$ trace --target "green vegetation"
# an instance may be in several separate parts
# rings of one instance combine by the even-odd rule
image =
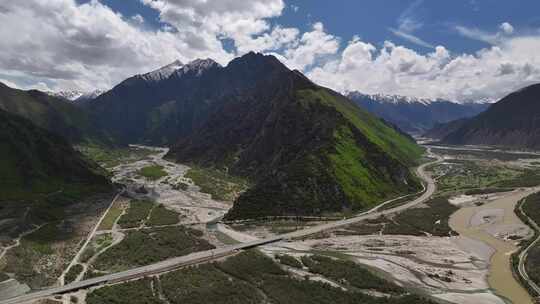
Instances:
[[[483,188],[479,189],[476,189],[468,190],[463,193],[466,195],[476,195],[489,194],[493,193],[506,192],[512,191],[515,189],[513,188]]]
[[[11,278],[6,274],[6,273],[0,272],[0,282],[6,281],[7,280]]]
[[[301,262],[296,258],[290,255],[286,254],[280,254],[276,255],[277,260],[282,264],[285,265],[295,268],[302,268],[303,266]]]
[[[164,303],[153,295],[151,284],[153,282],[149,279],[143,279],[118,285],[106,286],[95,290],[88,294],[86,301],[87,304],[162,304]]]
[[[163,166],[157,165],[153,165],[142,168],[136,173],[150,180],[157,180],[163,177],[168,175]]]
[[[49,95],[43,92],[35,91],[25,91],[9,88],[0,82],[0,108],[12,114],[23,117],[36,125],[62,137],[74,143],[86,142],[107,145],[111,145],[113,141],[110,137],[96,122],[90,114],[81,107],[74,104]]]
[[[161,280],[162,289],[167,300],[173,304],[210,304],[227,303],[240,304],[261,303],[265,302],[279,304],[324,304],[328,303],[347,304],[359,303],[366,304],[427,304],[432,302],[414,295],[402,296],[392,296],[388,298],[380,298],[372,297],[356,291],[344,291],[324,283],[296,278],[285,272],[269,258],[255,251],[248,251],[237,255],[222,262],[184,269],[164,275]]]
[[[334,232],[338,235],[368,235],[381,233],[386,234],[423,236],[429,234],[436,236],[448,236],[455,233],[449,226],[448,221],[450,217],[458,208],[448,202],[447,198],[443,197],[438,197],[430,200],[422,206],[405,210],[391,217],[382,216],[376,219],[370,220],[360,223],[349,225]]]
[[[126,212],[126,213],[122,215],[118,221],[118,224],[123,228],[133,228],[141,226],[147,218],[154,205],[153,201],[143,200],[132,200],[129,205],[129,207]]]
[[[111,190],[108,180],[103,176],[104,172],[97,164],[85,161],[64,139],[34,125],[29,121],[0,110],[0,201],[18,200],[47,202],[54,199],[52,195],[63,196],[75,196],[79,197],[101,192],[107,192]]]
[[[153,282],[153,290],[162,294],[165,300],[172,304],[249,304],[262,303],[285,304],[324,304],[328,303],[345,304],[433,304],[433,302],[414,295],[392,295],[388,297],[373,297],[355,290],[345,291],[324,283],[297,278],[284,271],[269,258],[254,250],[244,252],[220,262],[185,268],[162,275],[160,279]],[[106,290],[110,298],[116,299],[112,301],[101,296],[99,304],[118,304],[125,303],[124,299],[134,298],[149,288],[139,282],[139,285],[121,288],[113,286]],[[145,299],[147,294],[141,294],[141,298]],[[151,299],[147,299],[148,303],[154,303]],[[89,297],[96,297],[92,292]],[[385,280],[381,284],[389,284]],[[91,304],[99,302],[87,302]]]
[[[500,187],[510,187],[514,188],[521,187],[532,187],[540,185],[540,172],[531,170],[526,170],[526,171],[515,177],[511,179],[498,182],[496,185]]]
[[[357,140],[349,127],[344,127],[335,132],[336,148],[336,152],[329,156],[333,167],[335,176],[346,196],[348,201],[353,203],[353,209],[358,210],[373,206],[389,198],[397,195],[416,190],[405,184],[393,183],[386,178],[376,177],[366,164],[372,162],[361,147],[357,144]],[[387,164],[379,164],[382,166],[391,166],[396,167],[400,165],[394,160],[389,159]],[[410,173],[404,170],[404,174]],[[411,181],[413,177],[409,175]]]
[[[171,304],[204,304],[208,303],[237,304],[248,304],[264,303],[263,295],[253,286],[233,276],[232,277],[220,271],[212,265],[207,264],[197,267],[193,267],[164,275],[161,279],[162,288],[165,296]]]
[[[450,165],[446,164],[436,166],[434,169],[437,175],[444,175],[437,181],[441,191],[454,191],[467,190],[481,188],[491,188],[500,187],[504,188],[517,187],[504,182],[512,180],[520,175],[520,171],[500,165],[495,165],[489,162],[462,160],[452,160]]]
[[[312,256],[302,256],[302,263],[309,268],[310,272],[322,275],[336,282],[347,285],[350,288],[356,288],[362,290],[366,289],[379,291],[384,293],[395,294],[402,294],[406,292],[400,287],[394,284],[376,276],[367,269],[351,261],[339,260],[319,255]]]
[[[122,214],[123,210],[116,202],[109,210],[108,212],[103,219],[98,228],[100,230],[110,230],[113,228],[114,224],[120,215]]]
[[[423,148],[415,144],[414,141],[400,133],[395,129],[382,122],[383,121],[362,109],[346,98],[340,95],[334,95],[329,91],[323,88],[302,90],[296,92],[300,103],[308,104],[314,102],[318,102],[333,107],[366,136],[368,140],[374,143],[390,155],[406,164],[412,165],[418,162],[423,152]]]
[[[147,226],[154,226],[171,225],[179,223],[179,214],[175,212],[168,209],[161,204],[153,208],[151,212],[149,220],[146,223]]]
[[[540,193],[536,193],[527,197],[524,202],[522,206],[522,208],[526,215],[531,218],[534,222],[540,225]]]
[[[192,167],[185,175],[186,178],[190,178],[195,184],[201,188],[201,192],[210,194],[214,200],[233,201],[239,194],[241,192],[246,189],[247,185],[246,181],[241,178],[232,176],[220,170],[207,168],[196,167]]]
[[[436,236],[448,236],[455,233],[449,226],[448,222],[449,218],[458,208],[448,202],[448,199],[443,197],[436,197],[425,203],[426,207],[421,207],[408,209],[396,215],[392,220],[390,224],[385,227],[384,234],[399,234],[422,235],[426,233]]]
[[[123,148],[110,148],[102,145],[88,144],[82,144],[77,146],[77,150],[78,150],[89,159],[90,159],[106,168],[112,168],[123,163],[139,161],[150,155],[156,153],[156,152],[149,149],[135,147]]]
[[[537,244],[529,250],[527,257],[525,261],[525,268],[531,280],[535,282],[536,284],[540,284],[540,245]],[[525,198],[521,203],[521,208],[524,214],[528,217],[538,225],[540,225],[540,193],[535,193]],[[517,258],[519,253],[516,253],[513,257],[517,266],[518,259]],[[535,235],[533,239],[535,239],[540,231],[535,231]],[[531,243],[526,243],[521,247],[524,248]],[[521,219],[525,222],[529,221],[525,218]],[[519,215],[521,215],[521,212],[515,212]],[[524,284],[524,286],[528,286],[528,284]],[[533,241],[531,239],[529,242]]]
[[[64,280],[66,285],[74,281],[77,277],[83,270],[84,269],[82,265],[80,264],[74,264],[68,271],[65,275]]]
[[[37,230],[23,237],[19,246],[12,248],[6,255],[7,263],[1,266],[0,270],[7,273],[14,273],[17,280],[26,283],[33,289],[53,284],[63,270],[66,265],[60,264],[43,264],[48,259],[56,259],[61,260],[65,258],[68,253],[61,250],[55,247],[56,244],[63,243],[67,246],[74,246],[78,240],[74,238],[73,232],[68,227],[64,227],[60,221],[46,224]]]
[[[93,268],[104,271],[120,271],[133,267],[146,265],[177,256],[182,256],[190,253],[212,249],[214,247],[202,238],[202,232],[200,231],[180,226],[173,227],[153,228],[129,231],[121,242],[102,253],[94,263]]]

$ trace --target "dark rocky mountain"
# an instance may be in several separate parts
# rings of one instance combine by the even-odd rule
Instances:
[[[454,132],[463,126],[470,118],[464,118],[456,120],[445,123],[439,123],[429,130],[425,132],[422,136],[432,139],[440,140],[444,138],[453,132]]]
[[[90,143],[111,144],[112,140],[97,124],[86,111],[70,103],[63,99],[55,97],[43,92],[35,90],[25,91],[11,88],[1,83],[0,84],[0,109],[13,114],[19,115],[31,121],[35,124],[67,139],[73,143],[89,142]]]
[[[456,130],[444,137],[442,141],[449,144],[474,144],[504,146],[515,148],[523,148],[536,149],[540,148],[540,84],[535,84],[510,94],[491,106],[488,110],[469,120]]]
[[[234,60],[226,67],[214,66],[196,77],[189,77],[190,87],[185,84],[186,80],[173,74],[165,83],[172,89],[178,86],[184,90],[175,94],[184,97],[175,99],[171,106],[175,109],[176,116],[183,115],[188,121],[178,120],[178,140],[168,156],[180,162],[227,169],[231,174],[247,177],[253,186],[238,198],[227,219],[235,219],[277,215],[309,215],[348,210],[361,210],[392,196],[417,190],[420,185],[409,170],[422,151],[413,141],[379,119],[358,107],[342,95],[314,84],[299,72],[289,70],[274,57],[251,53]],[[196,89],[186,92],[188,87]]]
[[[444,123],[458,119],[471,117],[480,113],[489,107],[489,103],[465,103],[461,104],[449,101],[438,99],[433,100],[391,95],[368,95],[357,92],[353,92],[346,95],[361,107],[378,116],[396,125],[401,129],[411,134],[421,134],[438,124]]]
[[[222,77],[221,66],[210,59],[194,61],[186,65],[176,62],[155,71],[129,78],[94,100],[87,103],[86,108],[93,112],[101,125],[124,143],[146,143],[163,145],[173,143],[180,137],[190,134],[204,122],[219,96],[226,95],[235,90],[241,90],[243,84],[238,81],[248,79],[259,73],[266,73],[262,70],[254,70],[242,75],[238,74],[229,79]]]
[[[34,200],[42,199],[55,192],[72,193],[81,193],[85,191],[112,190],[107,178],[103,176],[99,166],[84,159],[80,153],[74,150],[68,142],[61,137],[37,126],[25,118],[0,110],[0,201],[11,200]]]

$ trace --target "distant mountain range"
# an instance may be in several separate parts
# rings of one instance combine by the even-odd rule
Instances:
[[[112,144],[113,140],[103,129],[99,127],[96,121],[89,112],[63,99],[51,96],[49,94],[35,90],[25,91],[11,88],[1,83],[0,84],[0,109],[10,113],[22,116],[29,120],[35,124],[65,138],[73,143],[89,142],[105,144]]]
[[[489,103],[484,102],[472,103],[458,103],[440,99],[429,99],[415,98],[403,96],[378,94],[372,95],[363,94],[359,92],[351,92],[346,95],[361,107],[378,116],[394,124],[406,132],[413,134],[421,134],[438,124],[448,122],[453,120],[475,116],[489,107]]]
[[[178,61],[152,72],[131,77],[85,105],[103,127],[124,143],[146,143],[172,146],[169,158],[184,163],[190,163],[227,170],[231,174],[247,177],[253,186],[239,197],[227,219],[251,218],[272,215],[308,215],[347,210],[361,210],[390,197],[417,190],[420,185],[409,169],[423,151],[407,136],[353,104],[350,100],[331,90],[317,86],[299,72],[288,70],[276,57],[250,53],[232,61],[225,67],[209,59],[199,60],[184,64]]]
[[[432,137],[442,139],[442,142],[449,144],[474,144],[503,146],[513,148],[523,148],[536,149],[540,148],[540,84],[536,84],[522,89],[510,94],[491,106],[484,112],[472,118],[459,122],[454,122],[445,125],[441,125],[426,134]]]

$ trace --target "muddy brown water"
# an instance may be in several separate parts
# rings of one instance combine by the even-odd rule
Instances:
[[[538,190],[536,189],[526,189],[528,190],[517,191],[488,203],[481,206],[469,207],[461,208],[452,215],[449,222],[451,228],[458,232],[459,234],[485,243],[495,250],[490,259],[488,282],[490,286],[496,294],[515,304],[534,304],[532,298],[514,277],[511,268],[511,254],[520,249],[511,241],[506,241],[496,238],[485,230],[492,225],[496,226],[518,224],[524,224],[514,212],[515,206],[519,200]],[[471,226],[471,220],[476,213],[482,211],[491,209],[500,209],[504,210],[504,216],[501,220],[493,224],[483,224],[475,226]]]

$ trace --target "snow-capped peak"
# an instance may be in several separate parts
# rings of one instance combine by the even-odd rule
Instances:
[[[46,93],[49,94],[49,95],[63,99],[73,101],[77,99],[83,95],[84,94],[82,91],[76,90],[66,90],[68,91],[48,92]]]
[[[390,103],[395,104],[406,103],[410,104],[417,103],[428,105],[434,102],[444,101],[440,99],[417,98],[416,97],[396,95],[382,94],[365,94],[355,91],[356,92],[351,92],[347,94],[350,98],[368,98],[379,102]]]
[[[45,92],[48,94],[55,97],[74,102],[84,101],[88,100],[93,99],[104,93],[106,91],[101,90],[97,90],[91,91],[86,92],[78,90],[68,90],[64,91],[50,92]]]
[[[177,60],[173,62],[154,71],[141,75],[142,78],[149,81],[158,81],[163,80],[168,78],[176,71],[182,68],[185,65],[179,60]]]
[[[200,76],[204,72],[214,67],[221,67],[221,65],[213,60],[211,59],[196,59],[185,65],[181,68],[176,71],[176,74],[180,76],[183,75],[190,73],[194,73],[196,76]]]

